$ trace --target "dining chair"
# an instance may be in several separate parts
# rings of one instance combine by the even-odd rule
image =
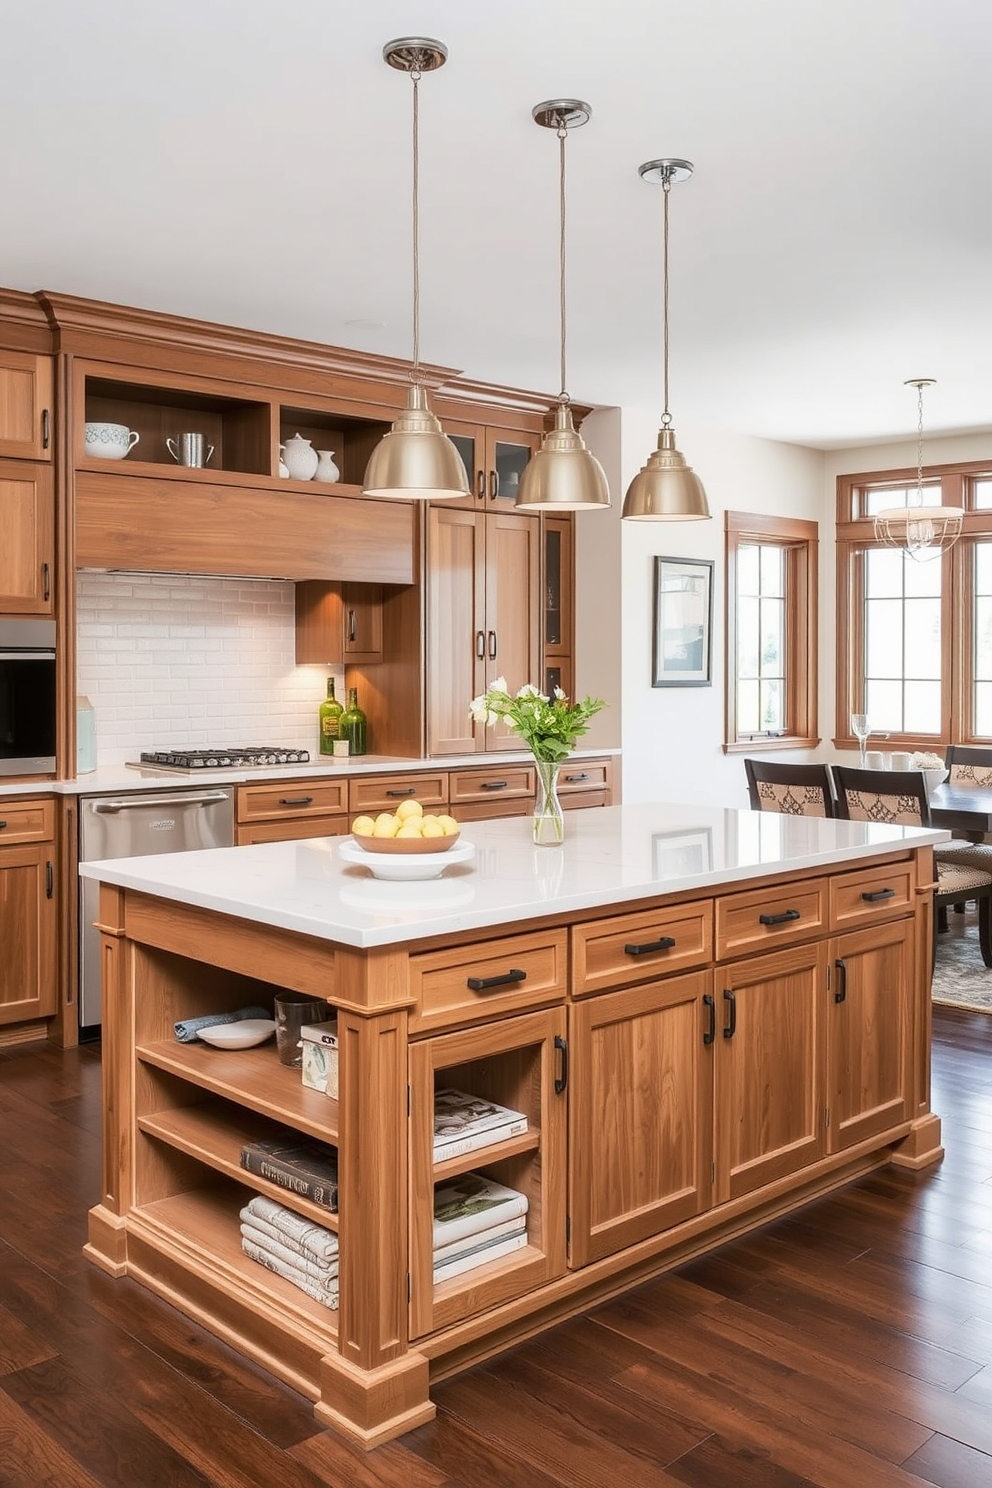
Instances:
[[[929,827],[931,823],[926,783],[921,771],[878,771],[836,766],[830,766],[836,798],[836,814],[843,819]],[[946,911],[949,906],[975,899],[978,907],[980,949],[984,965],[992,968],[992,874],[964,862],[956,849],[934,848],[934,861],[937,883],[934,893],[934,959],[939,920],[946,929]]]
[[[949,745],[945,755],[945,764],[948,770],[948,783],[976,790],[992,790],[992,749],[971,746]],[[977,831],[955,829],[952,834],[954,839],[953,848],[957,860],[992,873],[992,838]]]
[[[833,817],[835,813],[829,772],[825,765],[790,765],[744,758],[751,809],[795,815],[826,817]]]

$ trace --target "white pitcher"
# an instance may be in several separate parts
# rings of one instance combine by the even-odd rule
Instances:
[[[307,481],[313,478],[318,466],[318,454],[313,448],[310,440],[297,433],[282,446],[282,458],[291,479]]]

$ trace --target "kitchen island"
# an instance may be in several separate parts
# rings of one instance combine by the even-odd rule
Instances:
[[[383,882],[341,857],[341,839],[328,838],[87,864],[80,871],[99,881],[104,991],[104,1194],[90,1215],[89,1257],[109,1273],[136,1278],[314,1400],[317,1417],[369,1448],[431,1418],[430,1383],[888,1162],[919,1169],[941,1157],[939,1120],[929,1109],[932,848],[947,832],[686,806],[637,805],[571,812],[562,848],[535,847],[522,819],[470,823],[473,858],[426,882]],[[286,988],[328,998],[338,1012],[339,1100],[306,1088],[270,1044],[237,1052],[176,1041],[177,1020],[262,1004]],[[472,1170],[527,1195],[524,1248],[436,1284],[433,1279],[433,1186]],[[340,1310],[331,1310],[242,1253],[238,1210],[260,1192],[339,1234]],[[303,1132],[337,1150],[340,1213],[331,1213],[240,1168],[244,1141]],[[433,1163],[433,1094],[448,1085],[525,1113],[526,1128],[491,1146]]]

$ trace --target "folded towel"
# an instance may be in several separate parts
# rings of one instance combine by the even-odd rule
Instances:
[[[196,1041],[200,1029],[216,1025],[230,1023],[250,1019],[271,1019],[271,1012],[264,1007],[252,1006],[230,1013],[203,1016],[184,1020],[174,1024],[175,1037],[182,1042]]]
[[[321,1285],[327,1285],[338,1277],[338,1261],[316,1263],[318,1262],[304,1257],[278,1241],[271,1238],[250,1223],[241,1223],[241,1235],[262,1250]]]
[[[323,1286],[307,1277],[293,1268],[288,1266],[243,1237],[242,1242],[242,1250],[250,1258],[297,1287],[315,1300],[332,1309],[337,1309],[339,1300],[338,1281]]]
[[[302,1254],[311,1254],[316,1261],[336,1259],[338,1252],[338,1238],[337,1234],[305,1218],[277,1202],[262,1195],[254,1195],[241,1212],[240,1218],[247,1223],[270,1226],[283,1238],[283,1242],[294,1249],[299,1248]]]

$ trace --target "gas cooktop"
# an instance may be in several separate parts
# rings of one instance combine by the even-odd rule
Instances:
[[[185,772],[204,769],[277,767],[307,763],[310,759],[309,750],[271,746],[238,746],[218,749],[185,749],[141,752],[139,761],[128,762],[132,768],[152,768]]]

